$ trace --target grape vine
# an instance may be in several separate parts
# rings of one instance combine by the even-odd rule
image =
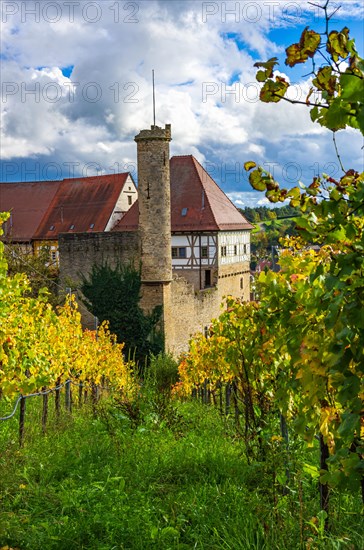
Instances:
[[[80,313],[74,300],[70,299],[64,306],[54,309],[47,300],[47,291],[41,291],[37,297],[28,296],[29,282],[24,274],[16,274],[11,278],[7,273],[7,265],[4,255],[4,245],[0,241],[0,387],[3,398],[12,398],[19,393],[23,395],[37,391],[44,387],[52,387],[69,379],[99,385],[102,379],[106,379],[110,388],[123,393],[127,396],[132,394],[134,386],[131,363],[125,362],[123,355],[123,345],[116,342],[116,338],[110,333],[107,324],[102,324],[97,333],[82,329]],[[0,221],[4,222],[9,214],[0,214]]]

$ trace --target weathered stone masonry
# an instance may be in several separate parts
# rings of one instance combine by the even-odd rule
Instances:
[[[249,256],[243,261],[223,265],[218,261],[212,272],[213,283],[210,288],[199,290],[199,281],[187,280],[183,277],[188,271],[172,270],[169,155],[169,143],[171,139],[171,126],[166,124],[165,129],[154,126],[149,130],[143,130],[136,137],[138,152],[138,162],[139,226],[138,231],[117,231],[109,233],[89,233],[61,235],[59,240],[61,277],[65,282],[66,278],[76,282],[80,280],[80,273],[86,275],[91,272],[93,265],[100,265],[107,262],[111,267],[131,262],[136,266],[142,265],[142,287],[141,306],[148,313],[157,305],[161,305],[163,309],[162,327],[164,331],[166,350],[177,356],[188,348],[188,340],[195,332],[204,330],[214,318],[218,317],[221,312],[221,304],[225,295],[234,295],[249,301],[250,286],[249,271]]]

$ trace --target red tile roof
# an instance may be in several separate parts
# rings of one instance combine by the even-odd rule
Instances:
[[[72,231],[77,233],[84,232],[104,231],[114,209],[129,173],[117,174],[67,179],[63,180],[47,211],[45,216],[34,235],[34,239],[50,239],[57,238],[58,234]]]
[[[50,182],[36,182],[0,183],[0,211],[11,211],[11,216],[6,225],[6,238],[15,242],[27,242],[31,241],[36,230],[56,193],[61,182],[59,181],[54,181]]]
[[[253,227],[240,213],[230,200],[193,156],[172,156],[170,163],[171,193],[171,218],[172,232],[199,231],[236,230],[252,229]],[[139,214],[138,201],[136,201],[127,213],[116,225],[113,230],[118,231],[132,231],[137,230]]]
[[[40,240],[57,239],[60,232],[73,232],[104,231],[128,177],[129,173],[116,174],[78,178],[66,179],[59,181],[26,182],[16,183],[0,183],[0,211],[12,211],[12,217],[7,223],[6,237],[14,241],[28,242],[34,239]]]

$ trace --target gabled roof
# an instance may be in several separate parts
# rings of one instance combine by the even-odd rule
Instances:
[[[0,183],[0,211],[11,211],[11,219],[7,222],[5,238],[17,242],[29,242],[34,239],[40,240],[57,239],[60,233],[77,232],[104,231],[112,215],[120,195],[128,178],[129,173],[116,174],[77,178],[71,178],[58,181],[47,181],[12,183]]]
[[[230,200],[193,156],[175,156],[170,159],[171,197],[171,225],[172,232],[198,231],[241,230],[252,229],[253,227],[240,213]],[[113,230],[118,231],[134,231],[138,228],[139,209],[137,200],[127,213],[116,225]]]
[[[57,238],[58,234],[72,232],[91,232],[104,231],[128,177],[129,173],[115,174],[80,178],[64,179],[61,184],[34,236],[35,239],[48,239]]]
[[[6,225],[5,238],[15,242],[30,242],[56,193],[61,182],[59,181],[49,181],[45,182],[0,183],[0,212],[10,212],[11,216]]]

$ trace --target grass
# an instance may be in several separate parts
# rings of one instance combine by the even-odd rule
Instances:
[[[0,438],[0,548],[7,545],[12,548],[38,550],[189,549],[257,550],[290,549],[361,550],[363,526],[359,500],[348,495],[334,495],[332,535],[326,536],[320,529],[317,489],[310,480],[302,480],[300,491],[293,489],[285,497],[280,493],[270,472],[272,468],[264,464],[247,464],[241,440],[235,437],[230,420],[222,419],[214,408],[193,402],[171,404],[160,399],[150,407],[150,396],[139,404],[138,414],[130,414],[121,403],[106,400],[101,404],[96,418],[86,406],[70,415],[64,411],[58,425],[52,417],[45,436],[40,433],[40,404],[35,400],[29,404],[24,447],[18,447],[16,419],[3,423]]]

